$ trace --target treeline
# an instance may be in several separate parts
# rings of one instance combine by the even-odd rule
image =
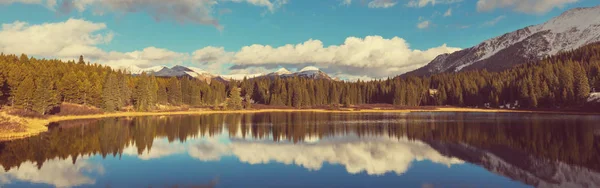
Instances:
[[[45,114],[54,110],[60,103],[65,102],[94,106],[110,111],[129,109],[139,111],[151,111],[162,105],[169,106],[212,106],[235,109],[247,108],[254,104],[261,104],[302,108],[325,106],[345,106],[384,103],[405,106],[440,105],[497,107],[507,104],[519,107],[533,108],[540,107],[549,108],[581,106],[593,88],[600,88],[600,44],[594,44],[548,58],[536,63],[525,64],[502,72],[477,71],[441,74],[428,77],[399,77],[382,80],[347,82],[322,79],[263,77],[225,82],[213,80],[210,84],[197,79],[183,78],[160,78],[145,74],[136,75],[97,64],[86,63],[82,56],[77,62],[30,58],[26,55],[0,55],[0,84],[1,88],[0,105],[8,105]]]

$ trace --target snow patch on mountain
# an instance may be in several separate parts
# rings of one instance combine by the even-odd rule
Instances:
[[[274,73],[280,75],[291,74],[292,72],[285,68],[281,68],[276,71],[272,73]]]
[[[536,60],[565,51],[573,50],[592,43],[600,41],[600,6],[586,8],[577,8],[569,10],[558,16],[542,24],[531,26],[487,40],[473,47],[469,48],[449,54],[444,54],[440,55],[424,67],[411,72],[416,75],[427,75],[444,72],[457,72],[469,68],[494,70],[499,71],[510,67],[514,65]]]
[[[309,66],[305,67],[298,72],[313,71],[317,71],[321,70],[317,67],[312,66]]]

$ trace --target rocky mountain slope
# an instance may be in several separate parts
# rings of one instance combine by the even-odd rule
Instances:
[[[569,10],[545,23],[528,27],[487,40],[473,47],[465,49],[449,54],[444,54],[440,55],[424,67],[405,74],[406,75],[426,76],[438,73],[480,69],[486,69],[489,71],[502,71],[515,65],[534,61],[564,51],[572,50],[588,44],[600,41],[600,6],[586,8],[577,8]]]
[[[313,79],[323,79],[332,80],[332,79],[329,75],[315,67],[310,66],[304,68],[297,72],[292,72],[284,68],[278,69],[280,70],[265,75],[265,76],[272,77],[278,76],[282,78],[288,78],[297,76],[297,77]]]
[[[144,72],[154,75],[158,77],[187,77],[200,79],[210,83],[211,80],[215,80],[219,81],[226,82],[231,79],[236,79],[229,75],[215,75],[201,69],[192,67],[187,67],[178,65],[171,68],[160,66],[152,67],[141,70],[137,74]],[[330,80],[332,79],[329,75],[315,67],[310,66],[304,68],[297,72],[292,72],[284,68],[282,68],[274,72],[269,73],[256,76],[255,78],[266,77],[274,78],[274,77],[278,76],[281,78],[289,78],[297,76],[299,77],[313,79],[325,79]]]
[[[166,67],[162,66],[152,67],[145,69],[144,69],[140,71],[146,72],[155,76],[160,77],[185,77],[196,78],[205,81],[209,83],[213,79],[218,77],[214,75],[209,73],[208,72],[201,69],[191,67],[187,67],[178,65],[171,68]]]

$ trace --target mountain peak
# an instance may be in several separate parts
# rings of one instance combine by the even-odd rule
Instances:
[[[194,71],[192,70],[187,67],[179,65],[177,65],[173,67],[172,66],[171,70],[178,71],[183,71],[187,72]]]
[[[410,75],[423,76],[446,72],[456,72],[466,70],[486,69],[489,71],[501,71],[512,67],[516,65],[538,60],[548,56],[554,55],[560,52],[571,50],[596,42],[600,41],[600,6],[585,8],[577,8],[569,10],[560,15],[542,24],[531,26],[490,39],[470,48],[465,49],[449,54],[442,54],[435,58],[430,63],[423,67],[405,74]]]
[[[298,72],[313,71],[319,71],[319,68],[314,66],[309,66],[305,67]]]
[[[283,68],[281,68],[274,72],[273,73],[280,75],[289,74],[293,73],[287,69],[282,67]]]

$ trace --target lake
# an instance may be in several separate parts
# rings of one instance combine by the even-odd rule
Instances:
[[[600,117],[579,115],[495,113],[448,113],[434,112],[412,113],[323,113],[303,112],[296,113],[217,114],[189,116],[168,116],[112,118],[70,121],[50,124],[48,132],[30,138],[0,143],[0,187],[299,187],[420,187],[424,188],[443,187],[600,187]]]

